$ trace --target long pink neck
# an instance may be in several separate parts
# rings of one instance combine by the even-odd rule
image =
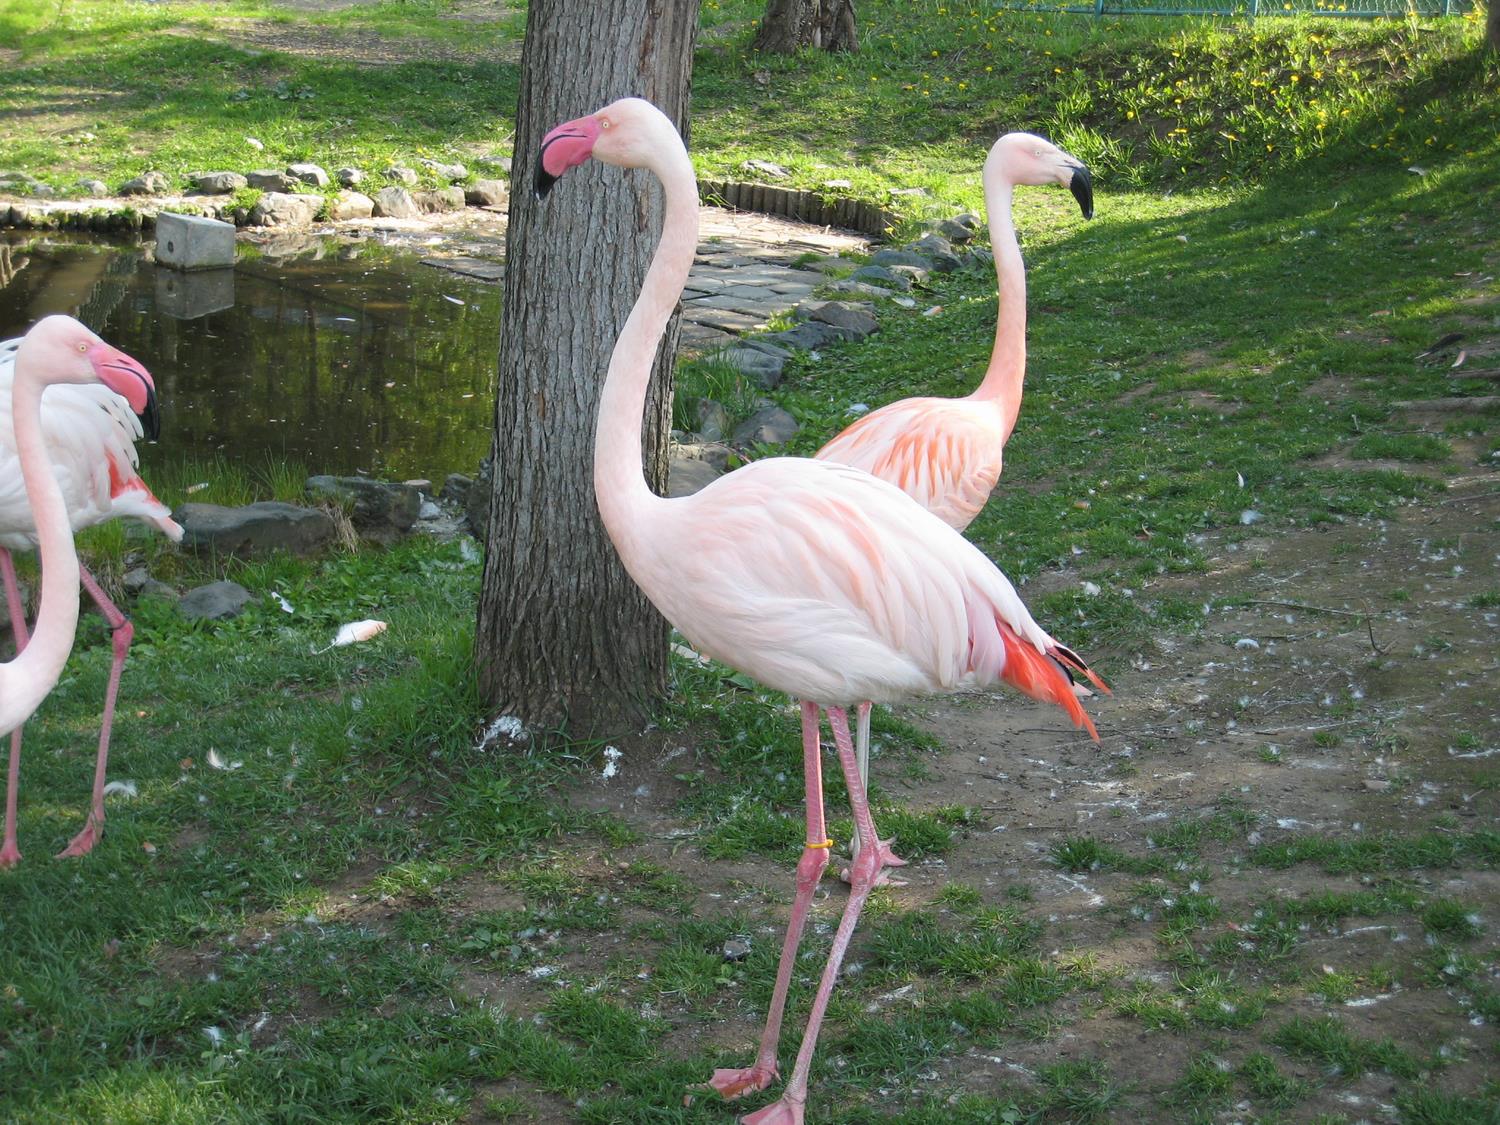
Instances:
[[[663,501],[649,490],[643,473],[641,427],[647,390],[656,351],[688,277],[697,242],[698,220],[697,188],[691,164],[676,132],[667,128],[650,169],[660,178],[665,194],[664,220],[661,238],[642,285],[642,289],[613,350],[600,401],[595,446],[594,480],[597,500],[605,527],[628,566],[636,535],[642,532],[641,517]]]
[[[25,651],[0,668],[0,734],[20,726],[56,683],[72,647],[79,613],[79,567],[66,506],[41,437],[41,400],[46,384],[29,363],[24,342],[15,358],[15,370],[12,387],[12,414],[17,452],[37,532],[41,570],[41,602],[36,625]]]
[[[1013,186],[993,159],[987,162],[984,176],[985,198],[998,284],[999,302],[995,339],[989,364],[983,381],[971,398],[995,400],[1001,408],[1003,438],[1008,438],[1016,423],[1021,403],[1026,362],[1026,291],[1025,270],[1012,218]]]

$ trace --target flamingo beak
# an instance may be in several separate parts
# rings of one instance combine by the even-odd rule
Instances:
[[[160,434],[160,417],[153,380],[144,366],[122,351],[101,342],[90,349],[89,359],[99,381],[126,400],[132,410],[141,419],[144,433],[149,440],[155,440]]]
[[[538,155],[534,187],[537,199],[544,199],[555,182],[567,171],[584,163],[591,155],[600,133],[600,125],[590,116],[567,122],[554,128],[544,136]]]
[[[1080,163],[1072,167],[1073,171],[1068,187],[1079,204],[1084,219],[1092,219],[1094,210],[1091,174],[1088,168]]]

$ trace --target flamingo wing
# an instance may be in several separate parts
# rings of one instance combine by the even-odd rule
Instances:
[[[898,401],[875,411],[853,423],[819,450],[816,458],[855,466],[896,486],[950,526],[962,531],[985,505],[1001,473],[1004,438],[1001,415],[993,403],[965,399],[913,398]]]

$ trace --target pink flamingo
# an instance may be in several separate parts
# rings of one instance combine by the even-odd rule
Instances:
[[[979,550],[896,488],[858,469],[809,459],[775,458],[753,462],[689,497],[666,499],[651,493],[643,475],[640,428],[652,360],[688,275],[697,240],[698,208],[693,168],[671,120],[645,100],[625,99],[549,131],[540,149],[535,190],[544,196],[558,176],[589,159],[652,171],[666,190],[662,236],[637,301],[614,347],[600,399],[593,479],[602,520],[629,573],[655,605],[702,652],[802,701],[807,841],[797,870],[796,893],[759,1056],[752,1067],[715,1071],[710,1084],[727,1098],[763,1089],[777,1076],[777,1043],[796,952],[813,893],[828,862],[819,749],[819,708],[827,711],[856,823],[870,845],[851,863],[851,891],[813,1005],[791,1077],[780,1100],[742,1119],[751,1125],[789,1125],[803,1121],[809,1071],[821,1022],[860,912],[883,867],[902,863],[877,835],[853,755],[845,707],[852,701],[883,701],[1005,680],[1036,698],[1056,703],[1092,734],[1093,730],[1060,664],[1094,678],[1082,661],[1051,638],[1030,616],[1007,579]]]
[[[1016,424],[1021,403],[1026,357],[1026,277],[1012,216],[1013,187],[1057,183],[1070,188],[1086,220],[1093,215],[1092,181],[1086,165],[1045,139],[1030,133],[1014,132],[999,137],[989,152],[982,174],[999,290],[999,304],[994,344],[985,376],[977,389],[965,398],[915,397],[896,401],[872,412],[845,428],[814,455],[818,458],[858,467],[895,485],[954,529],[963,531],[985,505],[1002,471],[1003,449]],[[862,702],[857,711],[856,755],[862,780],[868,781],[869,706]],[[856,832],[852,850],[857,854],[861,842]]]
[[[29,680],[35,698],[29,707],[6,708],[0,731],[11,731],[4,837],[0,847],[0,869],[14,866],[21,858],[16,841],[16,806],[23,721],[52,687],[71,647],[76,624],[80,581],[102,611],[113,633],[113,661],[107,688],[90,810],[86,823],[59,856],[84,856],[102,835],[104,816],[103,790],[111,729],[122,667],[133,633],[132,626],[78,560],[72,548],[71,532],[126,514],[152,523],[175,541],[183,532],[137,474],[133,440],[142,435],[141,414],[149,436],[156,436],[158,421],[153,381],[144,367],[67,315],[45,317],[22,338],[0,343],[0,571],[19,653],[12,667],[26,659],[56,667]],[[41,546],[42,602],[37,631],[29,642],[11,551]],[[58,388],[42,397],[47,385]]]

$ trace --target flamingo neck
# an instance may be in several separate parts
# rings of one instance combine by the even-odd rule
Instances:
[[[17,453],[37,533],[41,572],[41,597],[36,626],[25,650],[0,668],[0,733],[20,726],[56,683],[73,643],[79,612],[79,567],[64,499],[41,436],[41,403],[46,384],[29,365],[24,343],[16,355],[12,391],[12,415]]]
[[[985,197],[998,285],[998,311],[995,337],[990,360],[982,383],[971,398],[996,401],[1001,410],[1003,434],[1006,439],[1013,429],[1020,409],[1026,360],[1026,290],[1025,271],[1012,217],[1013,184],[1004,175],[994,174],[987,166],[985,177]]]
[[[661,500],[647,486],[643,470],[641,430],[646,394],[657,349],[686,282],[696,248],[698,225],[697,189],[692,167],[675,129],[663,138],[655,161],[649,166],[662,182],[665,198],[662,234],[636,302],[614,347],[600,399],[595,445],[594,478],[597,501],[605,527],[623,555],[638,525],[635,517]]]

